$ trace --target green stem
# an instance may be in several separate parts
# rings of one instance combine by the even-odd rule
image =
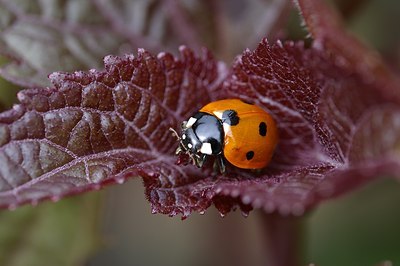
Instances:
[[[302,228],[303,221],[301,217],[288,216],[284,217],[278,214],[263,214],[263,219],[265,226],[266,238],[268,251],[267,258],[268,266],[296,266],[303,265],[303,250],[304,246],[302,242],[303,235]]]

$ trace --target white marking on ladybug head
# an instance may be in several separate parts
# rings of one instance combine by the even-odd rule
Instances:
[[[187,127],[185,128],[189,128],[193,126],[193,124],[198,120],[196,118],[192,117],[190,117],[185,126]]]
[[[206,143],[203,143],[201,147],[200,152],[204,154],[210,155],[212,154],[212,150],[211,143],[210,143],[204,142]]]
[[[182,134],[182,139],[185,140],[186,138],[186,134]]]
[[[188,143],[187,147],[188,145],[188,148],[192,148],[193,147],[191,143]]]

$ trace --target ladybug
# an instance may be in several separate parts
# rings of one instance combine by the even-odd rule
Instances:
[[[226,99],[209,103],[203,107],[186,121],[182,123],[180,136],[175,130],[170,129],[178,139],[179,143],[176,154],[184,153],[188,155],[192,161],[194,165],[200,168],[209,156],[215,157],[214,168],[219,169],[221,173],[225,172],[225,164],[224,159],[234,166],[244,169],[260,169],[266,167],[270,161],[278,141],[278,131],[276,123],[269,113],[258,106],[245,102],[239,99]]]

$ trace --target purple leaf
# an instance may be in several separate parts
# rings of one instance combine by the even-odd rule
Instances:
[[[343,22],[336,11],[328,6],[324,1],[312,0],[295,0],[298,6],[305,24],[307,28],[314,40],[313,45],[315,49],[321,50],[328,55],[334,64],[350,73],[356,73],[368,83],[375,83],[375,89],[380,90],[382,95],[384,95],[389,99],[394,98],[400,101],[400,94],[392,89],[400,83],[400,78],[390,71],[377,52],[369,48],[345,29]]]
[[[29,200],[34,203],[44,198],[57,199],[66,195],[98,188],[105,184],[124,181],[129,176],[139,175],[143,177],[147,196],[153,207],[153,211],[171,215],[182,214],[184,218],[194,211],[204,212],[213,202],[223,215],[239,205],[246,214],[251,208],[262,208],[268,212],[278,211],[282,214],[300,215],[324,199],[339,195],[359,186],[381,174],[395,174],[399,167],[396,154],[399,141],[398,103],[394,101],[390,104],[373,85],[366,83],[356,74],[347,75],[342,69],[331,64],[324,54],[314,49],[306,50],[301,43],[269,44],[264,40],[255,51],[247,51],[237,59],[230,75],[221,86],[225,73],[207,52],[200,59],[186,48],[181,49],[182,59],[178,60],[169,54],[160,54],[157,59],[142,50],[137,57],[106,57],[105,62],[106,70],[66,74],[56,73],[50,76],[54,88],[25,90],[19,94],[21,104],[2,115],[2,147],[0,160],[4,165],[1,171],[2,189],[0,197],[3,206],[14,207]],[[223,97],[239,97],[257,104],[270,111],[278,122],[280,133],[280,142],[270,166],[258,174],[229,167],[226,176],[215,176],[210,168],[198,169],[192,166],[177,166],[173,152],[177,144],[167,128],[174,127],[207,102]]]
[[[155,207],[165,213],[165,206],[173,206],[182,195],[193,196],[208,192],[204,195],[209,199],[217,193],[240,198],[240,202],[257,207],[263,207],[266,211],[271,212],[278,209],[281,214],[301,214],[308,208],[318,203],[321,199],[337,195],[360,185],[381,173],[396,173],[397,162],[392,158],[379,162],[362,160],[362,164],[368,171],[351,162],[349,156],[351,149],[350,142],[358,140],[358,132],[370,131],[362,125],[364,111],[373,105],[386,104],[372,89],[350,77],[339,82],[335,79],[340,77],[341,71],[331,66],[328,72],[332,76],[329,80],[325,73],[326,84],[317,81],[322,74],[315,70],[318,75],[314,78],[305,67],[311,70],[316,66],[322,66],[324,58],[319,58],[318,53],[304,51],[302,47],[290,45],[283,47],[276,45],[271,48],[267,43],[262,43],[255,53],[246,52],[234,67],[235,71],[230,82],[225,83],[226,96],[248,96],[247,100],[254,100],[276,114],[278,122],[281,127],[281,142],[273,162],[266,174],[255,178],[247,173],[240,173],[232,178],[205,179],[188,188],[168,188],[156,189],[157,193],[161,193],[161,197],[150,194],[150,200],[157,202]],[[381,147],[384,154],[391,153],[392,145],[381,146],[386,136],[382,136],[375,142],[375,147]],[[393,142],[398,135],[398,129],[392,126],[393,122],[380,124],[378,127],[393,131]],[[225,206],[229,206],[229,199],[225,198]],[[363,86],[364,90],[360,91],[358,86]],[[342,102],[347,96],[349,101]],[[389,113],[398,111],[389,109]],[[311,65],[303,64],[311,61]],[[323,121],[321,116],[326,116]]]
[[[302,43],[291,42],[270,44],[264,39],[254,51],[247,50],[237,58],[230,73],[207,52],[199,56],[187,48],[182,48],[180,60],[165,52],[156,57],[140,49],[137,58],[129,55],[124,57],[108,56],[105,60],[105,71],[76,72],[72,74],[55,73],[50,76],[53,87],[25,90],[19,94],[20,104],[0,115],[0,206],[12,208],[26,202],[34,203],[45,198],[57,199],[67,195],[100,188],[106,184],[123,182],[127,177],[141,175],[153,211],[171,215],[182,214],[184,218],[194,211],[203,212],[213,203],[223,215],[239,206],[245,214],[253,208],[261,208],[267,212],[278,212],[283,215],[301,215],[322,201],[352,190],[381,175],[399,175],[400,112],[397,77],[388,71],[380,59],[365,67],[356,60],[364,60],[363,56],[340,51],[331,33],[326,34],[322,29],[339,34],[342,30],[337,18],[324,6],[309,0],[299,1],[305,20],[317,42],[311,49],[305,49]],[[180,123],[205,104],[216,99],[236,97],[259,105],[271,113],[278,123],[280,141],[270,165],[260,172],[245,171],[229,166],[225,175],[219,177],[209,166],[199,169],[191,165],[177,165],[174,151],[178,143],[169,131],[170,127],[177,129]],[[358,50],[357,42],[346,36],[338,39],[338,43],[348,43],[351,50]],[[312,26],[311,10],[320,10],[321,26]],[[365,53],[367,61],[373,53],[361,47]]]
[[[364,82],[357,74],[350,75],[341,69],[331,64],[324,54],[314,50],[304,50],[300,44],[285,43],[269,46],[267,42],[262,42],[255,52],[246,51],[235,65],[230,81],[225,83],[225,93],[232,97],[241,97],[248,101],[252,101],[272,112],[280,127],[281,141],[268,171],[263,175],[246,181],[238,180],[226,180],[218,184],[218,188],[221,193],[235,197],[239,196],[243,203],[271,212],[277,210],[282,214],[291,214],[300,215],[307,209],[317,204],[323,199],[339,195],[383,174],[398,175],[399,161],[396,155],[400,138],[400,120],[395,118],[399,115],[400,108],[394,98],[391,103],[372,85]]]
[[[102,65],[101,59],[108,54],[118,55],[129,53],[143,47],[153,53],[164,51],[175,52],[177,46],[184,44],[199,52],[204,45],[229,61],[246,47],[257,44],[261,36],[278,31],[283,23],[280,17],[287,12],[288,0],[277,1],[239,0],[234,5],[230,2],[200,1],[177,1],[173,0],[151,1],[107,1],[103,0],[81,1],[48,2],[0,0],[0,16],[2,20],[0,24],[0,55],[5,55],[10,59],[10,63],[0,67],[1,76],[14,83],[24,87],[49,86],[48,74],[57,71],[66,71],[85,70],[93,68],[99,69]],[[249,28],[255,29],[249,32]]]
[[[238,201],[243,211],[247,211],[252,208],[262,208],[267,212],[277,211],[282,214],[300,215],[323,200],[339,195],[356,188],[381,175],[398,175],[399,166],[398,147],[400,133],[396,119],[400,110],[398,94],[398,78],[393,75],[373,52],[362,46],[356,39],[344,33],[338,18],[327,8],[321,4],[308,1],[318,7],[319,13],[314,10],[308,14],[302,9],[306,21],[317,13],[322,25],[316,36],[316,42],[313,49],[305,50],[301,44],[279,43],[271,46],[265,41],[253,52],[247,51],[234,63],[232,75],[224,82],[223,90],[217,92],[219,98],[238,97],[260,105],[271,112],[279,123],[281,140],[271,165],[262,173],[257,175],[248,172],[234,170],[226,177],[219,177],[215,179],[204,179],[194,187],[177,190],[163,187],[162,200],[156,199],[155,210],[164,212],[164,206],[173,205],[176,197],[195,191],[196,195],[200,194],[198,186],[202,186],[207,198],[213,199],[222,213],[228,212]],[[368,60],[370,56],[371,65],[361,67],[363,60]],[[349,50],[338,49],[345,44],[349,44]],[[325,31],[329,32],[326,37],[318,39]],[[150,201],[154,202],[154,198],[150,196]],[[326,45],[322,48],[318,43]]]
[[[210,92],[218,83],[224,72],[219,72],[218,66],[209,53],[205,51],[200,59],[186,48],[181,48],[181,59],[174,58],[171,54],[160,54],[157,59],[144,50],[139,51],[138,57],[126,56],[122,58],[110,56],[105,58],[105,71],[76,72],[72,74],[54,73],[50,77],[54,87],[21,91],[18,96],[21,103],[0,116],[1,129],[0,134],[1,145],[0,158],[0,206],[12,208],[26,202],[36,203],[45,198],[58,199],[66,195],[99,188],[104,184],[124,181],[126,177],[138,174],[147,175],[157,175],[170,173],[176,177],[182,176],[174,182],[177,186],[185,180],[195,180],[200,178],[200,171],[176,166],[173,152],[176,142],[167,128],[177,126],[187,114],[193,112],[211,99]]]
[[[102,64],[101,58],[109,54],[118,54],[129,53],[141,47],[145,47],[149,50],[155,52],[166,51],[170,47],[176,47],[182,43],[175,34],[167,32],[169,18],[163,15],[160,11],[163,7],[160,3],[153,6],[149,3],[134,1],[123,3],[119,1],[105,1],[99,0],[79,2],[73,1],[67,1],[62,4],[55,2],[19,2],[7,0],[0,0],[0,12],[3,22],[0,26],[0,53],[6,55],[11,59],[11,63],[1,68],[1,75],[15,83],[27,87],[31,87],[49,85],[47,75],[55,71],[71,71],[79,69],[100,68]]]

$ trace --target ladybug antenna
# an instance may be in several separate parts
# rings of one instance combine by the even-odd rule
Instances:
[[[177,132],[177,131],[170,127],[169,130],[170,131],[171,131],[173,136],[174,136],[179,140],[177,141],[181,141],[181,138]]]
[[[176,137],[179,143],[179,145],[176,150],[175,153],[177,155],[178,155],[182,152],[183,152],[187,155],[188,155],[193,165],[198,165],[198,161],[195,156],[189,151],[191,150],[186,149],[184,145],[183,147],[182,140],[182,139],[180,136],[177,132],[177,131],[170,127],[169,130],[170,131],[172,132],[172,135]],[[185,123],[186,122],[182,123],[185,124]]]
[[[172,132],[172,135],[176,137],[179,143],[179,145],[176,150],[175,153],[177,155],[178,155],[182,152],[184,151],[186,153],[190,155],[183,145],[182,144],[182,139],[177,132],[177,131],[170,127],[169,130],[170,131]],[[194,159],[192,158],[191,158],[192,160]]]

